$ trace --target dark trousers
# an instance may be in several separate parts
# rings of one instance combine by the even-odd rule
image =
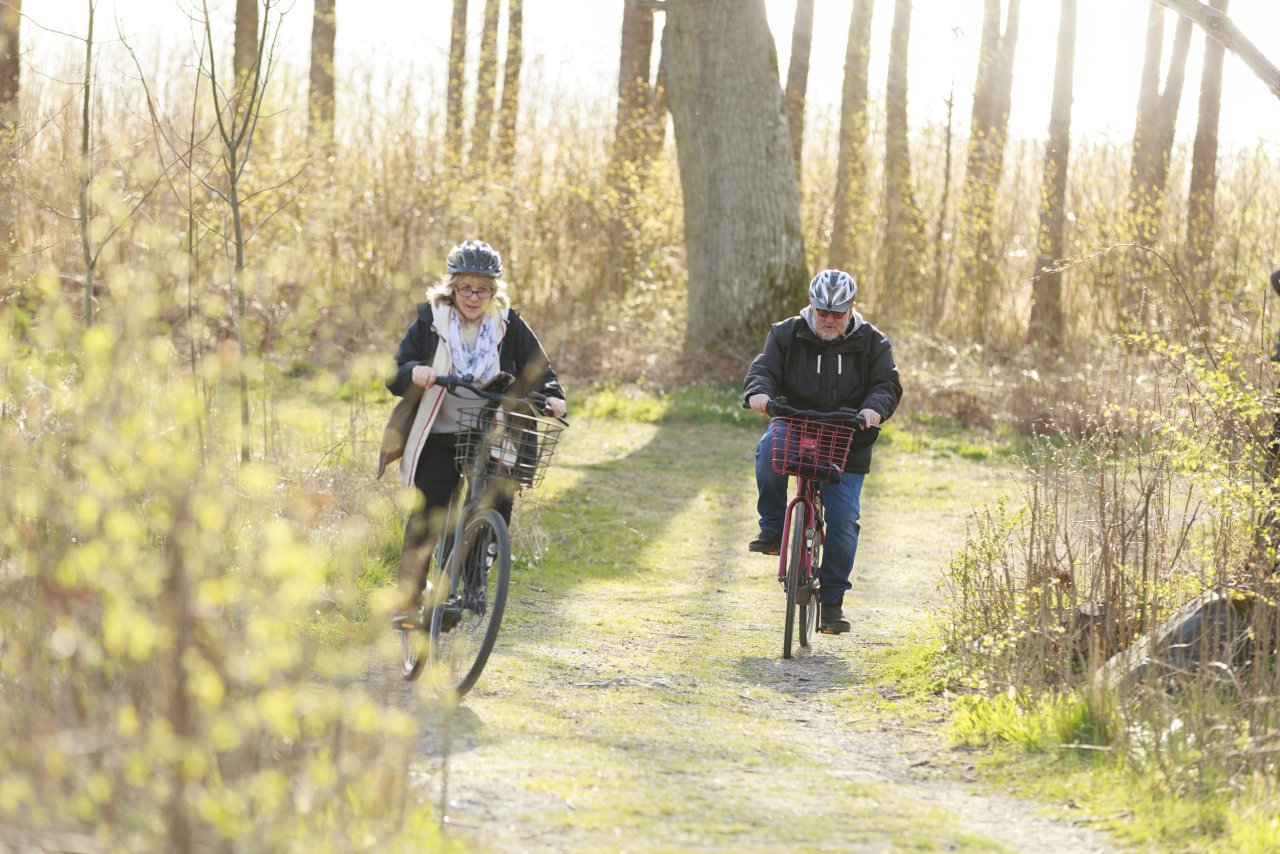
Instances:
[[[439,538],[449,524],[448,515],[449,505],[460,480],[455,461],[456,433],[433,433],[428,436],[415,471],[414,484],[425,500],[421,508],[411,513],[406,523],[398,576],[403,593],[417,597],[423,589],[428,569]],[[510,523],[513,506],[513,489],[509,481],[490,480],[491,487],[484,499],[500,513],[506,523]]]

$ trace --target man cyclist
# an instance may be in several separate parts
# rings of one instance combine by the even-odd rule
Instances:
[[[880,425],[894,413],[903,390],[888,338],[853,309],[857,285],[851,276],[841,270],[824,270],[815,276],[809,286],[810,303],[800,314],[772,325],[762,353],[755,357],[744,380],[744,401],[750,409],[765,414],[768,401],[781,396],[793,407],[827,412],[842,408],[857,409],[867,424],[856,436],[838,482],[821,484],[826,530],[821,566],[818,571],[821,604],[818,630],[830,634],[846,633],[850,627],[841,610],[854,562],[860,530],[860,494]],[[760,533],[749,545],[749,551],[778,555],[787,501],[787,477],[772,471],[772,435],[768,429],[756,447],[756,474]]]

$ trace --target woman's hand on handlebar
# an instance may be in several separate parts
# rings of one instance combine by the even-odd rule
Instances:
[[[748,400],[748,408],[756,412],[763,414],[767,414],[767,406],[770,401],[769,395],[761,393],[750,396]]]
[[[425,389],[429,388],[435,384],[437,377],[436,371],[431,367],[427,365],[418,365],[413,368],[411,376],[412,383]]]
[[[545,398],[544,406],[547,411],[559,418],[562,418],[566,415],[567,407],[566,403],[563,399],[556,397],[549,396]]]

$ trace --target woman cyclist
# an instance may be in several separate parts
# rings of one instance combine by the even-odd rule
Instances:
[[[477,405],[478,398],[463,389],[451,394],[435,384],[438,375],[469,375],[476,386],[485,387],[504,375],[513,378],[507,394],[521,398],[535,392],[544,396],[547,410],[562,418],[566,411],[565,394],[536,335],[509,303],[500,254],[485,241],[469,240],[454,246],[447,256],[445,277],[427,293],[395,354],[396,372],[386,383],[392,393],[403,398],[386,431],[379,473],[399,453],[403,483],[414,486],[424,499],[407,521],[398,573],[401,603],[392,621],[397,630],[416,620],[429,562],[445,522],[448,506],[460,477],[454,461],[461,408]],[[492,497],[494,506],[509,524],[514,498],[508,482],[504,491]]]

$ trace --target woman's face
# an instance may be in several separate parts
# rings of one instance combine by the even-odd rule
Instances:
[[[495,291],[493,280],[487,277],[472,275],[459,276],[454,285],[454,301],[462,317],[469,323],[476,323],[484,316]]]

